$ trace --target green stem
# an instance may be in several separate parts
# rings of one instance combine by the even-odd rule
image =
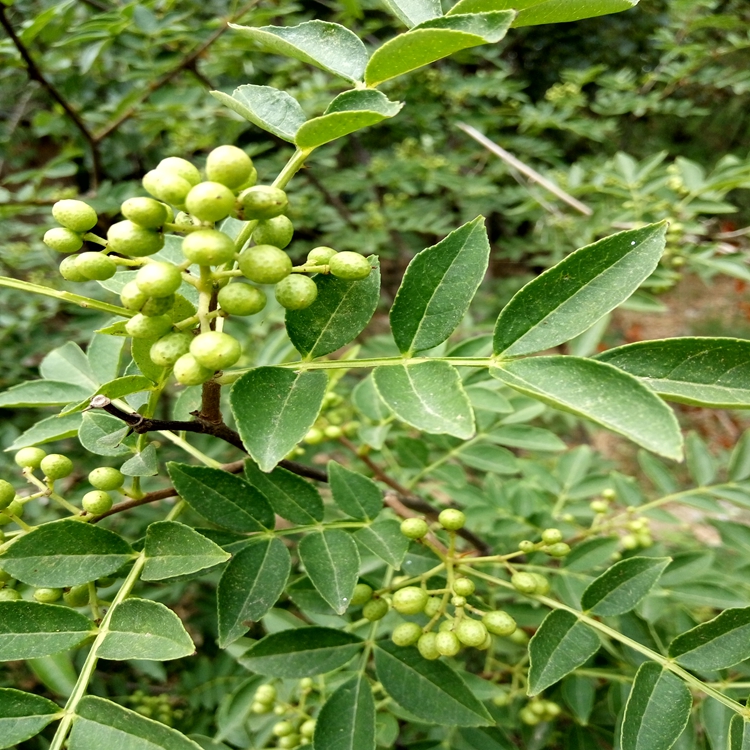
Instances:
[[[284,189],[303,165],[305,161],[314,149],[297,149],[272,184],[273,187]]]
[[[91,308],[119,316],[129,318],[135,316],[134,312],[121,307],[72,293],[49,288],[45,286],[6,277],[0,275],[0,286],[47,296],[77,305],[83,308]]]

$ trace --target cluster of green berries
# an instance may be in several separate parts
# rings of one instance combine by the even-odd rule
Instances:
[[[561,707],[556,703],[552,701],[539,699],[534,699],[528,703],[520,710],[519,717],[522,722],[530,726],[534,726],[542,722],[546,722],[554,720],[561,712]]]
[[[175,720],[183,719],[184,713],[181,709],[175,709],[171,700],[168,695],[164,694],[150,696],[141,690],[136,690],[126,699],[134,711],[146,717],[154,719],[168,726],[173,727]]]
[[[286,704],[279,701],[276,688],[272,684],[266,683],[259,686],[254,693],[251,710],[255,714],[267,714],[272,712],[278,716],[292,714],[292,718],[286,718],[274,724],[271,731],[278,748],[291,749],[310,744],[315,730],[316,722],[303,708],[307,697],[313,687],[313,682],[311,678],[302,678],[298,684],[298,690],[300,697],[299,703],[295,705]]]
[[[43,241],[58,252],[79,254],[66,256],[59,269],[64,279],[74,282],[113,278],[119,266],[140,266],[134,279],[124,285],[119,296],[123,307],[135,314],[125,324],[125,333],[135,339],[151,340],[150,357],[155,365],[172,369],[178,382],[185,385],[201,385],[219,371],[236,364],[241,355],[240,342],[219,330],[206,330],[206,323],[174,306],[182,283],[188,283],[216,298],[216,316],[249,316],[261,312],[267,304],[266,292],[257,285],[274,285],[276,300],[288,310],[301,310],[315,302],[318,290],[315,280],[306,274],[328,273],[346,280],[364,280],[372,270],[368,259],[355,252],[337,252],[328,246],[311,249],[305,264],[295,269],[284,248],[292,241],[294,227],[285,214],[289,202],[284,191],[274,186],[256,185],[257,173],[250,157],[238,147],[223,145],[208,153],[204,181],[197,167],[179,156],[166,158],[143,177],[143,187],[152,197],[128,198],[120,208],[125,219],[110,226],[105,241],[87,232],[97,223],[96,211],[81,201],[67,200],[56,203],[52,213],[61,226],[47,232]],[[255,222],[252,247],[239,248],[228,234],[215,228],[215,223],[229,217]],[[181,247],[184,262],[178,264],[149,258],[163,248],[165,230],[184,234]],[[101,251],[78,253],[85,239],[105,246]],[[192,264],[201,267],[200,277],[189,274]]]
[[[317,445],[329,440],[339,440],[342,436],[351,437],[356,434],[360,423],[352,421],[353,411],[339,394],[330,391],[325,394],[322,404],[321,413],[302,441],[309,445]]]

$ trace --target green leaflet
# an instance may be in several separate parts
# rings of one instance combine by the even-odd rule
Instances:
[[[392,102],[381,92],[373,90],[354,90],[341,93],[333,100],[323,115],[309,120],[302,125],[297,132],[295,142],[300,149],[312,149],[361,129],[378,123],[394,116],[402,109],[404,103]]]
[[[653,558],[636,556],[619,561],[591,583],[584,592],[581,599],[581,605],[583,609],[600,616],[612,616],[622,614],[631,610],[644,598],[657,582],[665,568],[670,564],[672,558]]]
[[[41,420],[17,437],[12,444],[5,448],[6,452],[16,451],[24,447],[38,445],[75,436],[78,432],[82,422],[81,414],[72,414],[64,417],[54,416]]]
[[[412,27],[425,21],[435,18],[440,17],[442,13],[441,5],[439,0],[384,0],[385,4],[391,12],[407,26]]]
[[[452,54],[460,50],[500,40],[506,33],[515,15],[513,11],[496,12],[439,18],[428,20],[387,42],[374,52],[365,70],[365,81],[370,88]]]
[[[249,453],[263,471],[268,472],[298,444],[315,422],[321,407],[327,384],[327,376],[323,371],[297,372],[289,369],[276,367],[258,367],[241,376],[234,384],[230,392],[230,405],[242,440]]]
[[[366,527],[357,530],[353,535],[356,540],[373,553],[395,569],[400,569],[409,546],[409,540],[400,532],[400,523],[394,519],[381,519]]]
[[[750,750],[750,722],[743,720],[743,717],[736,715],[731,719],[728,750]]]
[[[577,250],[523,287],[503,309],[496,323],[493,346],[495,354],[509,357],[541,351],[561,344],[584,332],[600,318],[626,300],[655,269],[665,246],[666,222],[661,222],[643,228],[619,233]]]
[[[486,726],[492,723],[490,715],[469,689],[459,674],[444,662],[424,660],[415,647],[397,647],[389,641],[379,641],[375,650],[375,663],[378,679],[387,693],[400,705],[414,715],[428,722],[446,726]]]
[[[114,611],[106,634],[98,649],[99,658],[117,660],[140,659],[162,661],[185,657],[194,653],[195,647],[178,616],[163,604],[153,601],[131,597],[119,604]]]
[[[95,632],[95,626],[87,617],[66,607],[18,600],[0,602],[0,661],[10,661],[43,657],[73,648]]]
[[[489,369],[490,373],[511,387],[552,406],[588,419],[627,438],[649,450],[675,460],[682,458],[682,436],[676,418],[668,406],[639,381],[609,365],[591,360],[568,356],[550,356],[529,358],[506,362],[499,367]]]
[[[289,310],[286,314],[286,326],[289,337],[295,347],[305,359],[314,359],[331,353],[351,342],[362,332],[371,319],[377,307],[380,291],[380,271],[377,256],[369,256],[373,269],[367,278],[357,281],[343,280],[330,275],[319,274],[314,278],[319,292],[312,305],[302,310]]]
[[[319,532],[311,532],[304,536],[298,547],[299,557],[311,581],[320,594],[330,605],[337,614],[343,614],[349,605],[359,574],[360,559],[356,544],[348,533],[339,529],[325,529]]]
[[[270,503],[275,513],[295,524],[313,524],[323,520],[324,510],[323,501],[316,487],[302,478],[279,466],[269,473],[263,473],[254,461],[248,460],[245,464],[245,476],[248,482],[260,491]]]
[[[79,386],[92,393],[100,384],[98,378],[94,373],[87,357],[78,345],[73,342],[69,342],[49,352],[39,366],[39,372],[43,379],[61,381]]]
[[[18,384],[0,393],[0,407],[14,408],[19,407],[54,406],[60,406],[81,400],[88,397],[91,391],[79,385],[58,381],[41,379]]]
[[[644,662],[638,671],[626,705],[621,731],[621,750],[669,750],[677,740],[689,720],[692,698],[687,686],[677,677],[654,662]]]
[[[129,455],[131,451],[132,439],[126,441],[130,428],[120,420],[108,414],[94,411],[95,412],[85,412],[82,416],[76,413],[58,419],[60,421],[68,419],[77,420],[80,425],[78,432],[78,440],[85,449],[95,454],[114,457]]]
[[[10,546],[0,558],[0,566],[13,577],[32,586],[53,588],[78,585],[111,574],[133,557],[133,551],[129,544],[118,535],[99,526],[94,526],[77,521],[64,519],[42,525],[20,538]]]
[[[529,643],[529,656],[530,660],[528,694],[532,696],[538,694],[583,664],[600,649],[600,641],[596,633],[588,626],[580,622],[574,614],[563,610],[554,610],[547,615]]]
[[[126,476],[155,476],[158,472],[158,462],[155,443],[149,443],[142,451],[134,455],[120,466],[120,471]]]
[[[360,674],[339,687],[328,699],[322,708],[318,717],[313,742],[313,750],[375,750],[375,705],[369,681],[365,675]]]
[[[115,379],[102,385],[93,393],[89,393],[82,399],[62,411],[60,415],[65,415],[71,413],[81,411],[88,406],[91,398],[96,395],[104,395],[111,399],[117,399],[135,393],[152,389],[154,384],[151,380],[141,375],[127,375]]]
[[[252,486],[240,478],[222,470],[169,462],[167,466],[168,472],[179,495],[197,512],[210,521],[220,526],[240,532],[251,532],[272,529],[275,523],[274,513],[266,498]]]
[[[291,566],[290,554],[280,538],[265,538],[254,542],[240,550],[225,568],[218,586],[217,597],[219,644],[222,649],[243,635],[250,626],[246,623],[260,620],[281,596],[287,581]]]
[[[36,735],[46,726],[61,715],[61,708],[55,703],[40,696],[9,688],[0,688],[0,748],[9,748]]]
[[[378,367],[374,370],[373,377],[378,394],[399,419],[428,433],[447,434],[464,439],[472,437],[475,431],[473,411],[463,388],[457,371],[449,363],[438,361],[427,361],[422,363]]]
[[[732,666],[750,657],[750,607],[727,609],[715,618],[699,625],[674,639],[669,646],[669,656],[677,661],[682,666],[700,671],[712,671]]]
[[[382,492],[372,480],[365,476],[342,466],[334,461],[329,461],[327,468],[330,486],[334,501],[344,513],[358,520],[373,520],[383,508],[383,499]]]
[[[395,341],[402,354],[409,357],[415,352],[430,349],[445,341],[453,332],[464,316],[486,272],[490,249],[483,217],[479,217],[450,234],[442,241],[416,255],[409,264],[391,309],[390,320]]]
[[[251,646],[239,659],[241,664],[255,673],[270,676],[296,678],[327,673],[348,663],[362,649],[363,643],[358,637],[343,631],[320,627],[304,627],[279,632],[265,637]]]
[[[559,437],[549,430],[524,424],[511,424],[509,425],[502,425],[488,433],[488,439],[495,443],[505,446],[527,450],[556,452],[566,450],[567,446]]]
[[[177,731],[160,722],[147,718],[136,712],[122,707],[110,701],[92,696],[85,696],[78,705],[68,744],[69,750],[101,750],[105,748],[136,750],[201,750],[200,746]]]
[[[253,41],[255,47],[264,51],[298,59],[318,67],[353,82],[361,81],[368,58],[364,45],[355,34],[339,24],[316,20],[312,20],[293,27],[268,26],[255,28],[230,24],[230,27],[236,30]]]
[[[608,350],[598,355],[596,359],[613,365],[639,378],[665,399],[689,404],[719,408],[750,408],[750,341],[730,338],[691,337],[639,342]]]
[[[306,116],[298,102],[287,93],[271,87],[248,84],[236,88],[231,95],[218,91],[210,91],[211,95],[227,107],[255,125],[289,142],[294,142],[297,132],[306,120]]]
[[[146,557],[142,580],[159,580],[191,574],[213,567],[229,559],[230,555],[213,542],[186,525],[172,521],[163,521],[150,524],[147,530],[144,550]]]
[[[637,4],[638,0],[547,0],[547,2],[536,3],[527,9],[519,12],[512,26],[517,27],[546,24],[568,22],[615,13],[631,9]]]

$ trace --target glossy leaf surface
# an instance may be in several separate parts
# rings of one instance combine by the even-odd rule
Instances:
[[[245,464],[245,476],[248,482],[263,494],[270,503],[275,513],[296,524],[312,524],[323,520],[324,507],[322,498],[316,487],[309,482],[287,470],[279,467],[268,473],[262,472],[254,461],[248,460]]]
[[[383,508],[383,494],[373,480],[357,472],[351,470],[334,461],[329,461],[327,468],[330,486],[334,501],[343,512],[357,520],[373,520]]]

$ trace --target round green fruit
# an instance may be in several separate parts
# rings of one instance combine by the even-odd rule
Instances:
[[[67,228],[61,227],[56,227],[47,231],[43,238],[43,242],[49,247],[57,252],[66,253],[70,253],[77,252],[83,245],[83,241],[80,235]]]
[[[360,583],[355,586],[351,601],[351,606],[361,606],[368,602],[372,598],[373,590],[368,584]]]
[[[272,704],[275,702],[277,695],[277,690],[272,684],[262,684],[257,689],[254,695],[254,700],[266,704]]]
[[[251,281],[261,284],[276,284],[289,275],[292,269],[292,261],[284,251],[274,246],[268,245],[260,245],[243,250],[239,257],[239,268],[242,274]]]
[[[63,594],[63,599],[66,604],[71,607],[77,608],[85,606],[89,603],[90,595],[88,584],[82,584],[77,586],[72,587]]]
[[[56,202],[52,208],[52,214],[54,218],[60,225],[77,233],[84,233],[89,231],[96,225],[98,218],[95,210],[87,204],[81,201],[67,199]]]
[[[45,476],[51,480],[55,480],[67,477],[73,472],[73,462],[67,456],[60,454],[48,454],[40,461],[40,467]]]
[[[246,183],[255,171],[251,158],[241,149],[231,145],[223,145],[212,150],[207,157],[206,166],[206,174],[209,180],[220,183],[230,188],[236,188]]]
[[[242,192],[239,197],[239,201],[242,208],[242,215],[245,220],[268,220],[284,213],[288,205],[288,199],[286,193],[281,189],[269,186],[254,186]]]
[[[275,296],[278,302],[285,308],[289,310],[299,310],[307,308],[315,301],[318,291],[317,286],[313,280],[307,276],[299,274],[290,274],[285,278],[278,282],[275,288]]]
[[[393,643],[398,646],[405,647],[415,645],[419,640],[422,635],[422,629],[418,624],[411,622],[405,622],[400,624],[393,630],[391,638]]]
[[[13,601],[20,600],[21,596],[19,592],[14,589],[6,588],[2,588],[0,591],[0,601]]]
[[[47,454],[43,449],[36,447],[27,447],[20,450],[15,454],[14,459],[15,463],[22,468],[30,468],[35,469],[39,468],[43,459]]]
[[[456,634],[450,631],[446,631],[437,633],[435,644],[436,649],[440,655],[450,657],[455,656],[460,650],[461,644]]]
[[[555,528],[550,528],[544,530],[541,535],[542,541],[546,544],[550,545],[555,544],[561,542],[563,538],[563,534],[559,529]]]
[[[372,269],[368,260],[363,256],[358,253],[346,251],[338,253],[331,258],[328,263],[331,275],[347,280],[360,280],[368,277]]]
[[[442,597],[434,596],[429,598],[425,606],[424,610],[424,614],[428,617],[432,618],[440,612],[442,608]]]
[[[232,261],[235,256],[235,245],[232,239],[226,234],[220,231],[211,229],[203,229],[187,234],[182,243],[182,252],[186,259],[201,266],[218,266]]]
[[[567,556],[572,551],[569,545],[563,542],[557,542],[546,547],[542,550],[547,554],[556,558],[561,558]]]
[[[204,367],[216,371],[224,369],[235,364],[241,356],[241,347],[237,339],[226,333],[215,331],[210,331],[197,335],[191,342],[189,351],[198,363]]]
[[[549,580],[542,575],[538,573],[530,573],[534,577],[537,583],[537,587],[535,593],[539,595],[544,595],[550,592],[551,586]]]
[[[42,603],[53,603],[57,601],[61,598],[63,593],[62,589],[56,588],[49,588],[41,587],[35,589],[33,596],[36,601]]]
[[[269,713],[271,710],[271,706],[267,704],[256,701],[252,701],[250,709],[252,714],[261,715]]]
[[[117,270],[117,265],[112,259],[100,252],[85,252],[78,255],[75,262],[77,270],[87,279],[92,280],[105,280],[114,276]]]
[[[150,317],[139,313],[126,322],[125,329],[126,333],[133,338],[139,339],[159,338],[165,335],[172,327],[172,321],[167,315],[161,315]]]
[[[71,255],[63,259],[59,266],[59,270],[61,275],[65,280],[76,283],[81,283],[87,281],[87,277],[83,275],[77,266],[77,256]]]
[[[310,719],[302,723],[300,727],[300,734],[304,737],[308,738],[313,737],[316,726],[316,719]]]
[[[479,647],[484,643],[488,633],[486,626],[477,620],[464,617],[460,621],[456,627],[455,632],[458,639],[463,645],[473,647]]]
[[[440,654],[436,647],[437,633],[432,632],[428,632],[422,634],[417,643],[417,647],[423,658],[430,660],[435,660],[439,658]]]
[[[121,213],[130,221],[142,227],[149,229],[157,229],[162,227],[170,218],[171,210],[163,203],[148,197],[136,197],[125,200],[121,206]]]
[[[466,518],[464,513],[459,510],[450,508],[441,511],[438,517],[438,520],[442,527],[447,530],[460,530],[465,524]]]
[[[113,507],[113,499],[107,492],[100,490],[94,490],[85,494],[82,499],[82,506],[85,511],[93,515],[99,515],[107,512]]]
[[[176,379],[181,385],[190,386],[200,385],[210,379],[213,375],[214,371],[200,365],[192,354],[188,353],[181,356],[174,364],[173,372]]]
[[[283,750],[292,750],[300,745],[301,738],[298,733],[292,733],[292,734],[279,738],[278,743],[278,747]]]
[[[267,244],[275,246],[279,248],[285,248],[291,241],[294,231],[293,225],[290,219],[282,214],[273,218],[259,222],[253,233],[253,239],[256,244]]]
[[[166,367],[174,365],[178,359],[189,352],[193,338],[191,334],[180,332],[172,332],[161,338],[152,345],[149,351],[149,355],[153,363],[159,366]]]
[[[536,547],[535,543],[530,540],[522,540],[518,545],[519,550],[525,553],[529,553],[533,551]]]
[[[516,590],[522,593],[532,594],[536,593],[537,583],[533,575],[529,573],[521,572],[515,572],[511,578],[511,583]]]
[[[294,727],[291,722],[287,721],[283,721],[275,724],[272,729],[273,734],[278,737],[282,737],[287,736],[293,733]]]
[[[162,298],[171,296],[178,290],[182,282],[182,276],[180,271],[174,264],[163,262],[146,263],[139,269],[135,278],[135,282],[139,289],[149,297]]]
[[[454,595],[451,599],[451,604],[455,607],[462,607],[466,606],[466,597],[458,595]]]
[[[189,213],[204,222],[215,222],[224,219],[233,211],[235,203],[235,196],[229,188],[217,182],[203,182],[194,186],[189,192],[185,201],[185,205]]]
[[[89,483],[98,490],[109,491],[115,490],[123,486],[125,479],[124,475],[117,469],[112,467],[98,467],[91,471],[88,476]]]
[[[133,257],[143,257],[151,255],[159,251],[164,246],[164,236],[160,233],[140,226],[128,220],[114,223],[107,232],[108,250],[123,255]]]
[[[184,205],[185,200],[192,187],[192,184],[179,175],[172,172],[157,169],[147,172],[142,180],[142,184],[146,191],[159,201],[178,206]]]
[[[417,614],[423,611],[429,597],[427,593],[424,589],[414,586],[410,586],[397,590],[393,595],[392,604],[394,609],[400,613],[412,615]]]
[[[474,593],[475,589],[475,585],[472,580],[466,577],[460,577],[455,579],[453,586],[453,590],[456,595],[466,597]]]
[[[363,617],[372,622],[382,619],[389,612],[389,607],[388,603],[385,599],[377,598],[378,599],[373,598],[364,605],[362,612]]]
[[[327,265],[333,256],[337,255],[337,251],[332,248],[324,246],[320,246],[312,249],[307,256],[307,263],[317,265]]]
[[[5,480],[0,479],[0,510],[7,508],[12,503],[16,494],[14,486]]]
[[[230,315],[245,316],[256,314],[265,308],[267,300],[265,294],[262,290],[248,284],[238,283],[231,283],[219,290],[217,298],[220,308]]]
[[[400,527],[401,533],[409,539],[421,539],[428,533],[429,529],[427,522],[420,518],[409,518],[402,521]]]
[[[190,162],[180,157],[167,157],[159,162],[156,169],[164,172],[178,175],[185,180],[192,186],[198,184],[201,178],[199,170]]]
[[[139,312],[148,300],[148,295],[141,290],[134,280],[126,283],[123,287],[120,293],[120,300],[122,305],[127,309]]]

